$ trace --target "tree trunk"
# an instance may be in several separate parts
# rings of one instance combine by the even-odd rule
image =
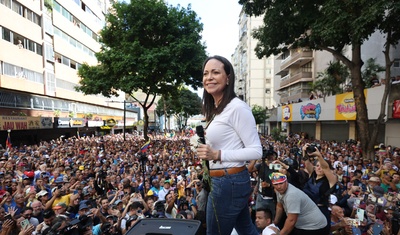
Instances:
[[[380,127],[380,125],[384,123],[384,119],[386,115],[385,113],[387,105],[387,101],[391,88],[391,83],[390,79],[391,75],[390,69],[393,63],[390,59],[390,54],[389,56],[390,48],[391,46],[389,42],[391,41],[391,31],[389,31],[388,35],[387,33],[385,48],[384,52],[385,58],[385,84],[381,84],[385,86],[384,93],[381,102],[380,109],[380,113],[378,118],[374,125],[374,128],[371,135],[370,143],[368,150],[368,157],[372,160],[374,160],[374,145],[376,142],[379,133]]]
[[[167,117],[166,108],[166,104],[165,95],[162,96],[163,102],[164,118],[164,133],[168,132],[167,131]]]
[[[358,138],[360,139],[363,158],[367,158],[368,149],[370,137],[369,130],[369,125],[368,112],[366,104],[365,96],[364,91],[365,85],[362,79],[361,72],[361,68],[363,64],[361,57],[361,45],[355,44],[352,48],[352,65],[350,69],[351,73],[354,98],[356,109],[356,113],[357,111],[356,119],[358,134]]]
[[[143,131],[144,139],[147,141],[149,139],[148,134],[148,126],[149,120],[148,111],[148,107],[144,106],[143,105],[144,115],[144,124]]]

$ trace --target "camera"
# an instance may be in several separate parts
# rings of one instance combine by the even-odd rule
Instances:
[[[273,163],[269,164],[269,168],[274,171],[279,171],[281,169],[281,165],[279,164],[271,164]]]
[[[316,151],[316,147],[317,148],[319,149],[319,145],[318,145],[314,143],[310,144],[306,149],[306,151],[309,155],[310,154]]]
[[[105,171],[101,170],[99,170],[98,175],[99,178],[104,179],[107,177],[107,173]]]
[[[263,151],[262,158],[265,159],[268,157],[273,156],[278,154],[274,151],[274,148],[273,147],[270,143],[268,147],[269,148],[267,148],[263,146]]]
[[[48,231],[47,228],[43,234],[52,235],[62,235],[60,234],[67,235],[81,235],[85,234],[88,230],[90,230],[93,224],[93,222],[92,218],[85,215],[81,215],[83,216],[79,216],[79,218],[71,220],[64,228],[60,229],[62,225],[62,218],[56,218],[60,220],[54,224]]]
[[[167,217],[165,215],[165,203],[166,201],[164,200],[160,200],[162,201],[157,201],[154,206],[154,210],[152,214],[154,218],[163,218]]]

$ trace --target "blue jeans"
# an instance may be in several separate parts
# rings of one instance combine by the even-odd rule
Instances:
[[[207,205],[207,215],[206,222],[208,235],[230,235],[234,227],[239,235],[259,235],[255,226],[252,222],[250,215],[248,201],[252,191],[250,183],[250,177],[246,168],[245,170],[236,174],[228,175],[221,177],[212,177],[212,188],[210,193],[209,193]]]

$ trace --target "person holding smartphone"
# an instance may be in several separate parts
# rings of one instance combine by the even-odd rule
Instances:
[[[337,181],[337,176],[333,172],[329,164],[323,157],[317,146],[307,143],[302,147],[303,158],[307,171],[309,174],[309,178],[304,186],[303,190],[312,200],[318,207],[324,215],[328,223],[328,227],[330,227],[331,219],[331,214],[329,210],[329,197],[331,193],[336,185]],[[313,161],[309,158],[317,160]]]

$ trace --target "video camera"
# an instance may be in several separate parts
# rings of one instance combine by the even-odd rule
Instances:
[[[86,233],[87,231],[92,229],[93,222],[93,218],[86,216],[88,215],[83,215],[78,218],[70,221],[64,228],[60,229],[60,226],[61,228],[63,222],[62,221],[58,222],[55,223],[48,231],[43,233],[45,235],[61,235],[59,234],[68,235],[82,235]]]
[[[269,157],[273,156],[277,156],[277,153],[275,152],[272,144],[269,144],[268,148],[267,149],[264,145],[263,148],[263,152],[262,157],[264,160]]]

